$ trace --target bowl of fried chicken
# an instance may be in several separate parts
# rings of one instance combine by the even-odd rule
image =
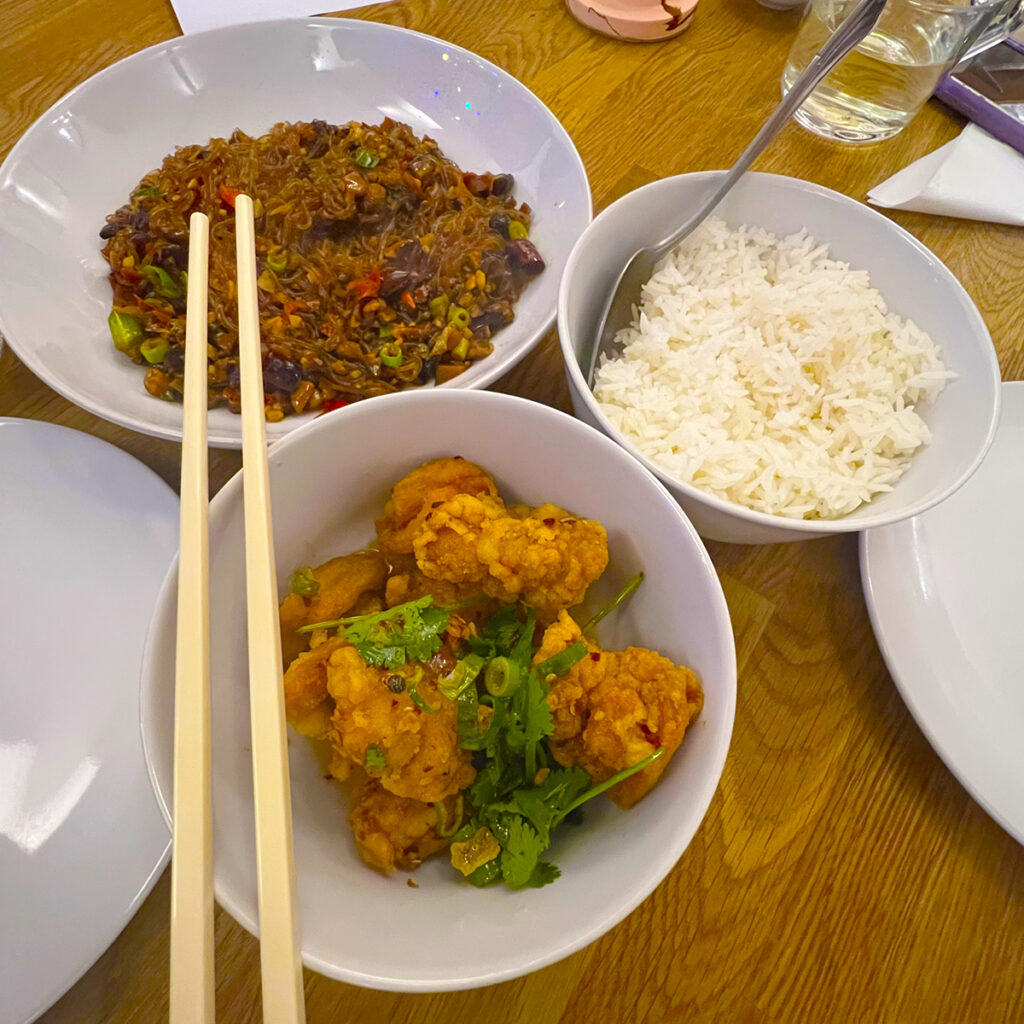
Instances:
[[[735,708],[736,664],[729,616],[718,578],[697,534],[662,484],[611,440],[559,411],[518,398],[473,390],[394,395],[325,415],[272,447],[269,453],[280,605],[282,689],[287,720],[302,953],[308,967],[345,982],[391,990],[436,991],[495,984],[552,963],[600,937],[639,905],[682,858],[711,802],[726,756]],[[216,898],[243,926],[258,935],[246,641],[242,488],[240,473],[213,499],[210,517],[212,761]],[[176,566],[172,566],[153,617],[143,669],[142,729],[155,790],[171,822]]]

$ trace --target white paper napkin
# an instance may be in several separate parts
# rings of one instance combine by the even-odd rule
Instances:
[[[330,6],[325,8],[315,0],[172,0],[172,5],[183,33],[194,33],[235,24],[290,17],[304,17],[326,10],[332,12],[354,9],[375,2],[389,2],[389,0],[328,0]]]
[[[1024,156],[971,122],[959,137],[910,165],[868,192],[868,202],[878,206],[1013,225],[1024,226]]]

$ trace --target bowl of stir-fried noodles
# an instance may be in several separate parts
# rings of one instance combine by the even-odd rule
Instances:
[[[210,318],[208,337],[209,442],[226,448],[240,445],[233,197],[244,190],[255,198],[267,434],[272,440],[317,415],[367,399],[414,388],[485,388],[522,358],[553,324],[558,279],[570,248],[591,217],[586,173],[568,135],[539,99],[500,68],[443,41],[389,26],[338,18],[234,26],[160,44],[105,69],[57,103],[27,132],[0,169],[0,329],[26,365],[64,396],[106,419],[158,437],[180,438],[188,215],[200,209],[211,217]]]
[[[277,568],[302,952],[308,967],[350,983],[393,990],[436,991],[497,983],[550,964],[598,938],[648,897],[690,845],[717,786],[729,743],[736,697],[735,649],[728,610],[714,567],[686,516],[660,483],[616,444],[587,425],[540,403],[484,391],[434,389],[380,398],[313,422],[269,450]],[[217,901],[251,931],[258,930],[245,628],[241,473],[220,491],[211,505],[212,778]],[[142,674],[142,727],[151,773],[165,811],[171,806],[176,572],[172,569],[153,615]],[[703,826],[704,843],[721,841],[714,817]],[[663,913],[673,898],[670,888],[653,897]]]

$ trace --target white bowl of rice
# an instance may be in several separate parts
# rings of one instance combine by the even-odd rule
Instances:
[[[704,538],[740,543],[786,542],[883,526],[923,512],[957,490],[982,462],[998,423],[1000,372],[988,330],[973,302],[951,272],[915,238],[875,210],[838,193],[799,179],[761,173],[747,174],[706,222],[661,263],[642,293],[633,326],[619,335],[615,352],[602,358],[591,391],[579,362],[591,344],[604,303],[632,252],[661,238],[710,192],[723,171],[669,177],[629,193],[603,211],[581,236],[568,259],[559,294],[558,326],[576,416],[604,431],[665,482]]]

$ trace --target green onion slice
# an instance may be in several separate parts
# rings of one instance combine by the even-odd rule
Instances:
[[[521,682],[518,664],[506,657],[495,657],[488,663],[484,679],[484,684],[488,692],[494,697],[507,697],[517,690]]]

